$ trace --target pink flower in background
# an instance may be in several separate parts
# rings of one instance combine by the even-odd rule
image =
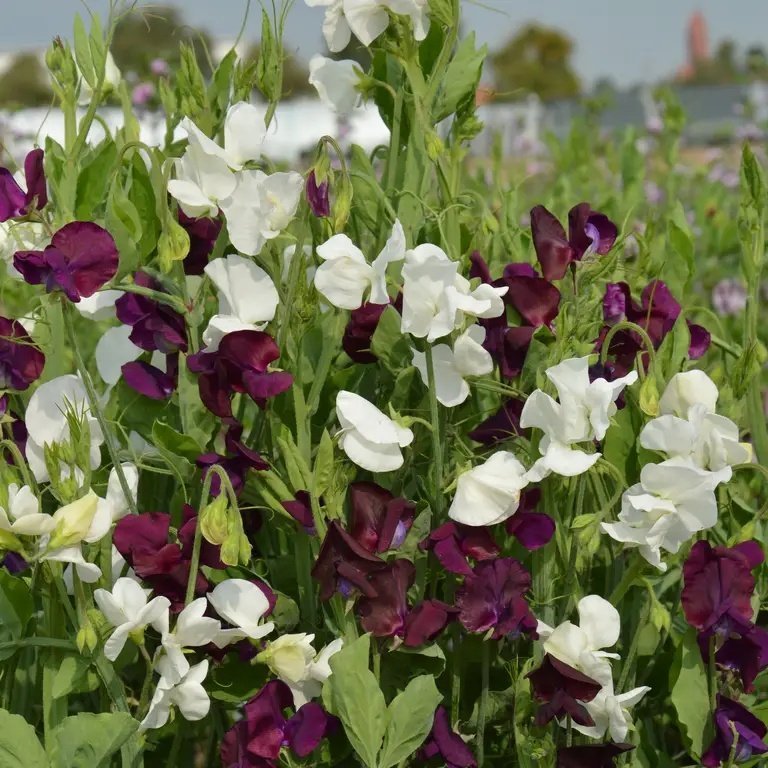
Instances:
[[[133,87],[131,97],[133,105],[137,107],[143,107],[150,103],[156,94],[155,86],[151,83],[147,82],[142,82]]]

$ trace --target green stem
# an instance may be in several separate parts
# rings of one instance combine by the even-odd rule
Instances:
[[[171,307],[180,314],[186,315],[187,309],[183,301],[179,298],[167,293],[147,288],[133,284],[121,284],[113,287],[113,289],[146,297]]]
[[[312,555],[310,537],[302,532],[296,534],[294,552],[299,592],[299,598],[301,609],[301,616],[308,621],[310,626],[314,628],[316,620],[315,603],[315,598],[311,574]]]
[[[620,321],[611,327],[602,343],[600,361],[604,363],[609,353],[611,342],[616,334],[622,330],[628,330],[637,333],[641,338],[648,354],[650,363],[649,368],[653,369],[655,362],[655,348],[647,332],[638,324],[627,321]]]
[[[478,768],[483,768],[485,761],[485,749],[484,738],[486,722],[489,693],[490,646],[492,641],[486,640],[482,645],[481,678],[481,691],[478,710],[477,731],[476,739],[477,741]]]
[[[200,523],[200,515],[206,504],[209,498],[212,481],[214,476],[218,476],[223,487],[224,480],[222,476],[227,474],[217,465],[211,466],[206,474],[201,494],[193,542],[193,548],[190,563],[190,568],[185,596],[185,606],[189,605],[193,600],[198,573],[201,553],[202,539],[202,526]]]
[[[430,409],[431,430],[433,453],[434,485],[434,509],[438,522],[443,522],[444,504],[443,485],[444,477],[443,454],[443,446],[440,427],[440,415],[437,397],[437,384],[435,375],[432,346],[427,344],[425,353],[428,377],[428,390]]]
[[[621,600],[629,589],[634,583],[637,576],[641,573],[645,566],[645,560],[638,555],[637,558],[630,567],[626,569],[624,575],[619,583],[612,592],[608,600],[614,607]]]
[[[63,307],[64,322],[74,357],[76,366],[85,387],[90,410],[96,419],[104,438],[105,443],[127,504],[131,514],[138,515],[138,509],[134,495],[129,485],[119,458],[119,451],[114,441],[113,435],[104,415],[98,395],[94,387],[90,374],[85,365],[80,352],[75,332],[73,315],[76,311],[70,303],[63,299],[62,303]]]

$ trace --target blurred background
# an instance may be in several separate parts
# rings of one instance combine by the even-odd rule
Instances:
[[[746,138],[759,139],[768,123],[768,2],[764,0],[697,0],[646,0],[642,3],[559,0],[486,0],[476,3],[464,0],[463,34],[473,33],[488,46],[489,56],[477,98],[485,128],[473,151],[487,154],[494,145],[505,155],[537,155],[547,135],[564,137],[576,117],[587,117],[608,133],[635,125],[651,134],[660,127],[663,107],[660,87],[674,98],[688,116],[683,135],[690,146],[726,146]],[[246,0],[168,0],[162,4],[137,2],[135,11],[119,24],[112,50],[118,67],[131,86],[134,104],[150,141],[163,121],[157,113],[157,79],[177,65],[179,40],[195,41],[202,59],[213,65],[236,43],[241,57],[257,57],[259,52],[260,6],[254,2],[246,19]],[[77,0],[23,0],[0,27],[0,138],[7,149],[61,131],[60,120],[49,108],[52,98],[44,66],[44,52],[55,36],[70,37],[74,15],[91,9],[106,18],[109,2],[99,0],[86,4]],[[363,107],[343,124],[320,103],[307,81],[309,57],[327,52],[321,31],[324,8],[308,8],[302,0],[294,0],[287,22],[285,99],[278,112],[279,132],[271,137],[270,154],[293,161],[326,132],[371,148],[386,138],[386,130],[372,107]],[[365,50],[350,49],[337,56],[365,61]]]

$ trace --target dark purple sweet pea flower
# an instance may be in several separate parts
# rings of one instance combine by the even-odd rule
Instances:
[[[524,596],[531,586],[531,577],[519,561],[510,557],[476,563],[471,576],[466,576],[464,583],[457,592],[456,603],[460,611],[459,620],[469,632],[484,633],[493,628],[493,638],[498,640],[506,636],[516,637],[521,634],[526,634],[535,639],[537,623]]]
[[[736,627],[734,634],[730,635],[716,652],[715,657],[716,664],[739,675],[745,691],[750,692],[754,690],[754,681],[761,672],[768,667],[768,631],[748,622],[741,627]],[[699,635],[700,645],[703,658],[708,659],[709,647],[709,638],[705,635]]]
[[[397,559],[387,564],[385,568],[371,573],[368,578],[369,584],[375,593],[371,596],[364,595],[358,602],[358,612],[361,618],[361,626],[376,637],[401,637],[405,646],[416,647],[431,642],[445,627],[457,611],[446,604],[433,600],[425,601],[413,609],[408,608],[407,591],[413,585],[415,577],[415,566],[411,561],[404,559]]]
[[[711,344],[711,335],[709,331],[701,325],[693,324],[689,322],[688,327],[690,335],[690,342],[688,355],[691,360],[696,360],[701,358],[708,350]]]
[[[535,511],[540,502],[541,492],[540,488],[533,488],[522,492],[518,509],[512,517],[508,518],[505,524],[506,531],[517,539],[521,545],[531,552],[546,545],[552,539],[556,527],[555,522],[549,515]]]
[[[5,168],[0,168],[0,222],[27,215],[33,210],[40,210],[45,207],[48,201],[44,164],[44,151],[40,149],[34,149],[27,154],[24,164],[24,170],[27,189],[26,192],[21,188],[10,171]]]
[[[524,403],[523,399],[515,398],[508,398],[497,412],[482,422],[469,433],[469,437],[473,440],[487,446],[494,445],[499,442],[524,434],[525,430],[520,427],[520,417]]]
[[[10,574],[15,575],[22,573],[28,569],[29,565],[25,559],[22,556],[15,552],[7,552],[3,558],[2,565]]]
[[[42,352],[34,343],[21,322],[0,316],[0,389],[26,390],[30,384],[37,380],[42,373],[45,363],[45,357]]]
[[[753,612],[751,601],[755,587],[755,579],[751,572],[765,560],[762,550],[757,541],[748,541],[731,548],[718,546],[714,548],[707,542],[703,540],[694,544],[683,568],[684,585],[681,598],[686,620],[700,632],[717,632],[727,636],[731,633],[734,622],[741,625],[752,620]]]
[[[491,355],[498,366],[502,377],[506,379],[516,378],[522,372],[530,345],[536,328],[532,326],[525,325],[521,326],[504,327],[492,326],[498,319],[488,321],[484,320],[480,323],[486,326],[486,338],[483,346]]]
[[[122,365],[121,370],[123,378],[127,386],[142,395],[154,400],[165,400],[171,397],[176,387],[176,377],[164,372],[155,366],[145,361],[133,361]]]
[[[185,275],[202,275],[222,228],[222,222],[220,218],[214,219],[205,217],[197,218],[187,217],[180,208],[178,214],[178,221],[187,233],[190,239],[190,250],[183,262]]]
[[[269,465],[259,453],[248,448],[241,440],[243,428],[239,422],[229,425],[225,438],[226,456],[215,453],[207,453],[198,457],[196,461],[197,466],[203,469],[203,479],[204,481],[211,466],[216,465],[220,466],[228,475],[234,491],[238,495],[242,492],[248,472],[252,469],[260,471],[269,470]],[[218,496],[221,491],[221,482],[217,474],[212,479],[210,491],[212,496]]]
[[[293,696],[289,687],[278,679],[267,683],[261,691],[245,705],[242,718],[226,733],[222,741],[220,751],[223,768],[275,768],[278,764],[281,750],[284,746],[290,748],[299,758],[304,758],[317,748],[322,740],[335,725],[335,721],[314,701],[301,706],[290,718],[284,715],[285,710],[293,708]]]
[[[8,439],[14,443],[18,448],[22,456],[25,456],[26,450],[26,444],[28,436],[27,428],[22,416],[10,409],[10,402],[7,395],[3,395],[0,399],[0,417],[7,417],[6,419],[0,418],[0,439]],[[5,462],[11,465],[15,465],[15,460],[12,454],[7,448],[3,448],[0,454]]]
[[[603,314],[605,322],[610,326],[624,319],[627,313],[627,307],[631,299],[628,293],[628,287],[626,283],[606,285],[603,301]]]
[[[184,523],[178,532],[178,542],[169,541],[170,515],[163,513],[145,513],[138,515],[130,515],[119,520],[114,530],[113,541],[116,548],[140,578],[144,579],[158,594],[166,596],[171,602],[171,609],[176,612],[184,607],[186,588],[190,572],[196,517],[191,507],[184,507]],[[218,569],[225,567],[219,557],[220,548],[203,540],[199,564]],[[195,595],[204,595],[209,589],[209,584],[203,573],[199,571],[195,586]]]
[[[312,512],[311,503],[311,498],[309,492],[305,490],[297,491],[294,499],[290,500],[280,501],[283,507],[299,524],[306,534],[314,536],[317,533]]]
[[[506,304],[514,308],[526,324],[535,328],[542,326],[552,327],[553,322],[558,313],[561,296],[559,290],[547,280],[538,276],[529,264],[508,264],[505,270],[500,284],[508,287],[507,294],[503,297]]]
[[[129,338],[136,345],[146,351],[158,351],[167,355],[179,352],[186,352],[188,344],[184,317],[169,306],[142,295],[127,292],[115,302],[116,315],[120,322],[133,328]],[[135,285],[163,293],[162,286],[150,276],[140,271],[133,276]]]
[[[534,697],[542,702],[536,714],[534,722],[537,726],[544,726],[553,719],[563,719],[569,716],[577,723],[584,726],[593,726],[594,722],[583,702],[591,702],[600,691],[602,686],[597,681],[546,653],[540,667],[526,675],[530,680]]]
[[[314,216],[321,218],[330,216],[329,185],[328,179],[318,184],[314,169],[309,172],[306,182],[306,195],[309,206]]]
[[[292,386],[293,378],[290,373],[269,371],[269,365],[280,357],[280,353],[274,339],[262,331],[244,330],[230,333],[224,336],[215,352],[202,351],[187,358],[189,371],[198,374],[198,386],[201,399],[206,407],[213,413],[222,418],[232,418],[231,399],[235,393],[246,393],[263,409],[266,405],[266,400],[288,390]]]
[[[342,339],[342,346],[347,355],[355,362],[363,364],[376,362],[378,358],[370,351],[372,339],[382,315],[389,304],[374,304],[367,302],[360,307],[352,311]]]
[[[391,492],[372,482],[358,482],[350,485],[350,532],[353,538],[370,552],[381,553],[401,546],[413,522],[415,510],[415,505],[402,498],[395,497]]]
[[[420,759],[426,760],[439,757],[446,768],[477,768],[477,763],[471,749],[464,741],[451,727],[449,714],[445,707],[439,706],[435,711],[432,729],[420,752]]]
[[[604,214],[593,211],[588,203],[580,203],[572,208],[569,213],[569,233],[567,238],[564,228],[554,215],[543,206],[536,206],[531,211],[531,225],[533,244],[545,279],[549,281],[561,279],[572,262],[581,261],[588,253],[607,254],[617,239],[619,229]]]
[[[312,576],[320,584],[319,597],[321,601],[327,601],[338,590],[347,597],[354,588],[359,590],[362,594],[371,597],[377,594],[368,581],[368,575],[385,567],[386,563],[359,544],[336,520],[330,522],[316,561],[312,570]]]
[[[422,550],[431,550],[444,568],[449,572],[465,576],[473,576],[473,571],[468,562],[467,557],[479,562],[492,560],[500,554],[500,550],[488,528],[470,526],[450,521],[438,527],[425,539],[419,545]]]
[[[715,738],[702,757],[702,764],[708,768],[716,768],[727,763],[733,751],[737,763],[746,761],[756,756],[768,752],[768,746],[764,740],[768,730],[765,724],[741,704],[718,693],[716,710],[714,716]],[[734,735],[736,739],[736,746],[734,751]]]
[[[94,223],[75,221],[64,226],[54,234],[50,245],[42,251],[17,251],[12,262],[27,283],[35,285],[44,284],[48,293],[61,289],[72,302],[78,303],[81,298],[88,298],[116,275],[120,256],[114,240],[106,230]]]
[[[614,768],[616,758],[634,749],[634,745],[623,743],[608,743],[597,745],[582,745],[558,748],[556,768]]]

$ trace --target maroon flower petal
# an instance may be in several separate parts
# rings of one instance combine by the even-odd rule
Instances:
[[[545,279],[550,281],[560,279],[564,276],[567,268],[574,257],[573,250],[566,237],[565,230],[555,216],[544,207],[540,205],[533,208],[530,212],[532,236],[535,251]]]
[[[689,323],[688,327],[691,339],[688,354],[690,359],[695,360],[701,358],[707,351],[711,343],[711,335],[707,329],[700,325]]]
[[[46,180],[44,169],[44,151],[38,148],[29,152],[25,159],[24,167],[27,190],[25,203],[26,211],[28,212],[34,200],[36,209],[40,210],[47,205],[48,199]]]
[[[315,217],[328,217],[330,213],[329,188],[329,183],[327,179],[318,185],[314,169],[307,176],[305,191],[309,207]]]
[[[279,358],[280,352],[274,339],[268,334],[260,331],[250,330],[244,330],[226,334],[220,342],[218,353],[220,357],[235,364],[238,368],[264,374],[270,364]]]
[[[317,748],[326,734],[329,724],[329,717],[321,706],[315,702],[308,702],[298,709],[296,714],[289,719],[286,726],[286,733],[289,746],[298,757],[303,758],[307,756]]]
[[[63,254],[66,259],[69,269],[80,297],[89,297],[116,275],[119,259],[118,249],[112,236],[106,230],[92,222],[75,221],[62,227],[52,238],[51,247]]]
[[[406,593],[415,580],[415,566],[410,560],[397,559],[369,576],[370,587],[375,591],[375,596],[365,596],[360,599],[358,607],[362,627],[376,637],[390,637],[403,634],[408,609]]]
[[[543,325],[550,326],[559,312],[560,294],[559,290],[547,280],[537,277],[516,276],[507,279],[508,292],[504,298],[530,326],[538,327]]]
[[[124,380],[129,387],[140,394],[155,400],[164,400],[170,398],[174,391],[176,383],[174,378],[152,365],[143,361],[133,361],[123,365],[121,369]]]
[[[506,521],[506,529],[509,534],[514,536],[527,550],[533,551],[546,545],[552,538],[556,528],[554,520],[546,514],[533,512],[523,512],[519,511]]]
[[[13,174],[7,168],[0,168],[0,222],[4,222],[10,219],[23,215],[26,205],[26,195],[14,178]]]
[[[425,600],[410,611],[406,617],[403,638],[404,645],[410,647],[417,647],[432,642],[444,629],[457,613],[457,609],[447,604],[437,600]]]
[[[523,433],[519,423],[524,401],[518,398],[510,398],[504,402],[499,411],[482,422],[468,434],[471,439],[484,445],[492,445]]]

